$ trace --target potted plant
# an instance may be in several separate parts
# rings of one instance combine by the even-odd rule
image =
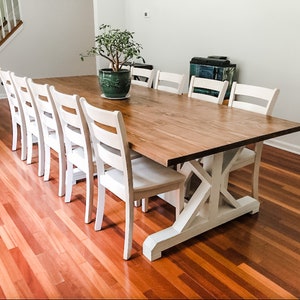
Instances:
[[[133,35],[134,33],[127,30],[114,29],[109,25],[102,24],[99,29],[100,34],[95,37],[95,46],[88,50],[86,55],[80,54],[82,60],[88,56],[100,55],[109,61],[111,68],[99,69],[99,81],[101,89],[105,97],[115,99],[126,98],[130,88],[131,80],[130,70],[121,67],[125,65],[130,65],[133,63],[132,58],[141,58],[140,53],[142,46],[133,40]]]

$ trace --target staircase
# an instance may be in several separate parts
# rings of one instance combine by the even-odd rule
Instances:
[[[20,16],[19,1],[20,0],[0,0],[0,47],[4,45],[18,30],[18,29],[22,27],[23,23]]]

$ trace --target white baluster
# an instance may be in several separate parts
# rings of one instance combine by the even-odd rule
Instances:
[[[4,24],[4,20],[2,15],[2,11],[0,8],[0,24],[1,28],[2,38],[6,37],[5,36]]]
[[[23,22],[19,23],[21,20],[19,8],[19,0],[0,0],[0,40],[5,39],[10,32],[12,32],[15,27],[17,27],[22,24],[22,23]]]
[[[7,21],[8,29],[9,33],[11,30],[11,26],[9,17],[8,10],[7,0],[4,0],[4,15]]]
[[[12,13],[13,23],[15,27],[17,24],[17,22],[15,12],[14,1],[13,0],[9,0],[11,1]]]

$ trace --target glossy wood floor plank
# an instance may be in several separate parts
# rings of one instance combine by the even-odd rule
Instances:
[[[142,254],[142,244],[147,235],[171,225],[174,220],[174,208],[155,196],[150,203],[149,213],[142,213],[141,208],[135,208],[135,215],[132,259],[126,262],[122,259],[124,228],[124,203],[110,193],[107,192],[103,230],[94,232],[94,222],[84,224],[85,192],[85,182],[81,181],[73,187],[72,203],[64,204],[64,198],[56,195],[58,181],[58,161],[56,155],[52,153],[50,182],[45,182],[37,174],[37,149],[35,145],[33,164],[29,165],[20,160],[20,144],[15,152],[11,152],[11,134],[10,117],[7,101],[3,100],[0,105],[0,299],[60,299],[64,298],[81,299],[101,298],[140,299],[144,298],[199,299],[296,299],[300,297],[300,165],[299,156],[266,146],[263,151],[262,165],[260,177],[260,193],[261,208],[259,214],[243,216],[165,251],[162,258],[150,263]],[[250,193],[251,168],[244,168],[233,173],[230,179],[229,190],[238,197]],[[97,189],[95,180],[95,205]]]

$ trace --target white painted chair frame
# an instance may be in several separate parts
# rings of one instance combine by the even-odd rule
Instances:
[[[221,81],[212,79],[197,77],[193,75],[191,78],[189,86],[188,96],[193,98],[218,104],[222,104],[228,85],[228,81]],[[196,88],[201,88],[219,92],[217,96],[196,92],[193,90]]]
[[[59,161],[59,180],[58,196],[64,196],[65,192],[66,163],[64,141],[63,137],[63,133],[60,121],[57,110],[50,91],[50,86],[47,84],[41,84],[35,83],[31,80],[29,80],[29,85],[32,91],[39,112],[40,118],[42,125],[44,138],[45,148],[45,160],[44,181],[48,181],[50,177],[51,159],[51,149],[57,153]]]
[[[155,72],[153,68],[152,70],[148,69],[135,67],[131,67],[131,83],[137,85],[146,87],[151,88],[153,83],[154,77]]]
[[[27,148],[27,164],[32,164],[33,145],[36,141],[38,144],[38,176],[43,176],[44,174],[45,155],[43,131],[38,110],[28,82],[29,82],[29,78],[17,76],[13,73],[11,73],[11,77],[15,85],[23,110],[26,124]]]
[[[233,82],[230,95],[228,106],[242,109],[266,115],[271,115],[278,97],[280,90],[276,88],[273,89],[269,88],[251,85],[244,84],[240,84],[236,82]],[[248,165],[253,164],[252,181],[252,196],[258,200],[259,172],[262,152],[263,146],[263,141],[255,144],[254,150],[245,147],[238,156],[231,168],[230,171],[233,171]],[[224,158],[225,160],[234,155],[234,150],[225,152]],[[237,100],[239,96],[243,96],[248,98],[243,98],[242,102]],[[250,99],[260,100],[260,102],[254,102]]]
[[[4,87],[7,97],[10,109],[12,125],[12,151],[17,151],[18,131],[18,125],[20,128],[21,153],[21,160],[26,160],[27,152],[26,122],[22,106],[17,92],[11,78],[11,71],[5,71],[0,69],[0,77]]]
[[[180,74],[168,72],[166,72],[158,70],[156,74],[155,82],[154,85],[154,89],[156,89],[173,93],[178,94],[182,94],[186,77],[185,74]]]
[[[264,87],[250,85],[237,83],[238,82],[233,82],[230,95],[228,106],[238,108],[255,112],[260,113],[266,115],[271,115],[273,110],[280,91],[276,88],[273,89]],[[261,103],[250,102],[249,100],[238,101],[238,96],[244,96],[249,97],[253,99],[260,99]]]
[[[174,204],[177,216],[183,208],[183,188],[185,176],[171,169],[158,164],[153,161],[142,156],[131,161],[125,126],[121,112],[115,111],[113,112],[100,109],[88,104],[85,100],[81,100],[83,108],[92,138],[97,166],[98,190],[98,200],[95,226],[95,230],[101,230],[104,211],[105,199],[105,189],[109,190],[125,202],[125,234],[123,258],[126,260],[131,257],[134,212],[134,201],[171,191],[176,191]],[[111,169],[105,170],[105,164],[111,165]]]
[[[67,169],[66,174],[66,185],[65,202],[70,202],[71,200],[72,189],[74,180],[74,166],[78,168],[81,171],[85,173],[86,183],[86,201],[85,218],[84,216],[85,223],[91,222],[92,218],[93,197],[94,187],[94,174],[96,171],[96,164],[93,159],[93,155],[89,131],[85,118],[83,114],[78,95],[69,95],[59,92],[52,86],[50,90],[57,108],[61,123],[64,135],[64,140],[66,152]]]

